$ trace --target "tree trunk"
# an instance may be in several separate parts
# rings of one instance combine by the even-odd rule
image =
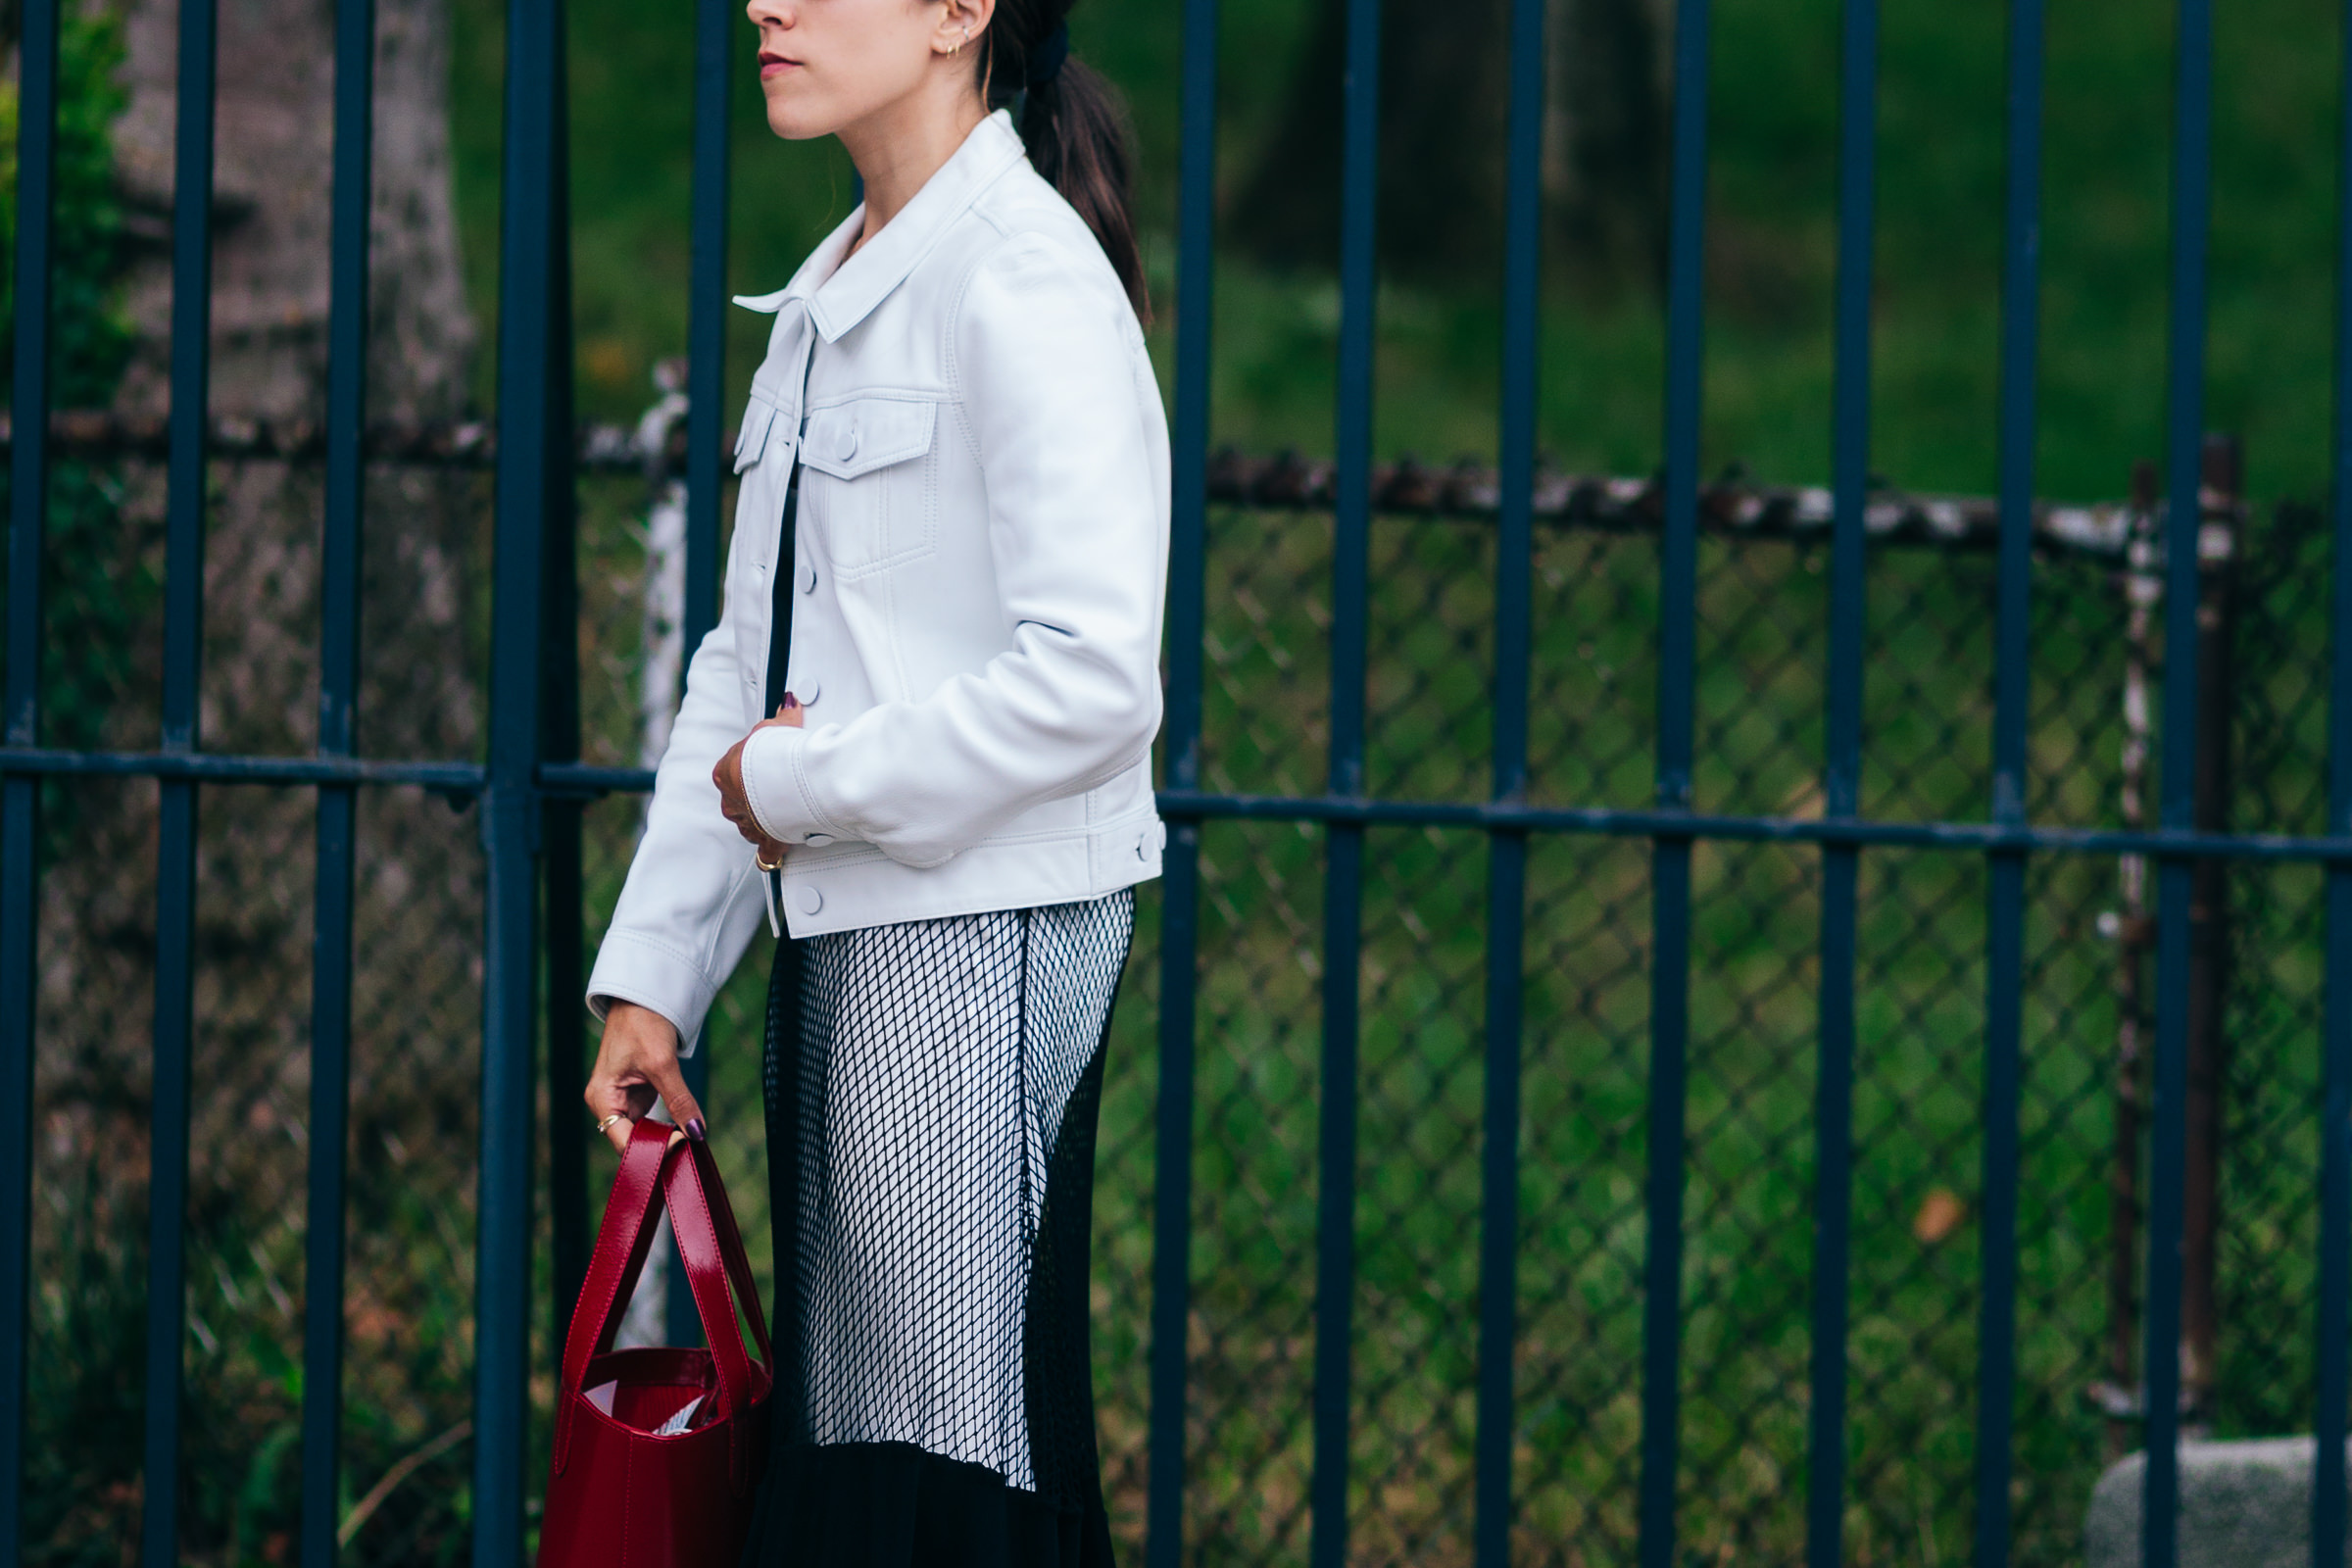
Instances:
[[[1503,157],[1509,93],[1508,0],[1474,0],[1454,10],[1392,6],[1383,13],[1379,205],[1380,254],[1385,268],[1419,282],[1492,278],[1497,270],[1505,199]],[[1665,97],[1662,70],[1672,0],[1548,0],[1544,169],[1548,238],[1555,261],[1577,275],[1607,281],[1650,279],[1663,250]],[[1244,250],[1280,267],[1329,267],[1337,259],[1347,0],[1322,0],[1279,127],[1232,205],[1227,230]]]

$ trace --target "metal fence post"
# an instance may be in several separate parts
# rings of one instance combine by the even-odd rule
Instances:
[[[2170,832],[2194,830],[2198,708],[2199,598],[2207,233],[2210,210],[2212,0],[2180,0],[2179,13],[2167,420],[2165,564],[2165,680],[2159,825]],[[2184,858],[2166,855],[2158,858],[2158,936],[2143,1363],[2146,1463],[2143,1496],[2143,1559],[2148,1568],[2173,1568],[2177,1560],[2178,1457],[2186,1102],[2194,869]]]
[[[548,1004],[545,1072],[548,1093],[552,1272],[551,1344],[563,1345],[588,1260],[586,1149],[592,1133],[581,1111],[588,1067],[584,1003],[584,801],[576,796],[540,794],[546,981]],[[549,634],[542,638],[542,761],[577,761],[580,746],[577,611],[576,533],[569,476],[550,473],[550,503],[544,515],[542,615]],[[551,417],[550,424],[568,438],[571,420]],[[696,1343],[672,1336],[672,1344]]]
[[[1834,819],[1860,815],[1868,469],[1875,186],[1878,0],[1846,0],[1842,42],[1833,450],[1834,514],[1826,710],[1825,816]],[[1849,1310],[1852,1130],[1859,848],[1835,842],[1823,847],[1821,929],[1807,1543],[1811,1568],[1838,1568],[1842,1561]]]
[[[566,77],[559,68],[554,76],[548,268],[545,282],[548,327],[543,506],[540,514],[540,753],[531,772],[545,880],[545,983],[549,1001],[546,1071],[549,1089],[551,1170],[575,1173],[565,1192],[550,1195],[556,1269],[551,1320],[560,1346],[577,1294],[570,1281],[585,1275],[587,1253],[585,1171],[588,1129],[580,1113],[585,1077],[583,824],[584,802],[575,796],[552,796],[539,788],[538,767],[551,760],[574,761],[579,754],[576,525],[570,323],[572,311],[568,241],[568,132]],[[556,47],[563,48],[560,1]]]
[[[1542,133],[1544,97],[1544,0],[1513,0],[1511,16],[1506,178],[1505,289],[1502,352],[1499,524],[1496,535],[1493,799],[1514,803],[1526,800],[1532,640],[1533,518],[1539,376]],[[1512,1525],[1519,1170],[1527,834],[1495,830],[1488,835],[1489,853],[1477,1406],[1474,1451],[1474,1560],[1478,1568],[1508,1568]]]
[[[1703,389],[1704,234],[1710,0],[1681,0],[1676,10],[1666,370],[1663,426],[1665,511],[1661,528],[1655,804],[1661,812],[1688,813],[1692,809],[1699,438]],[[1652,934],[1643,1305],[1639,1543],[1640,1568],[1675,1568],[1679,1461],[1681,1297],[1687,1116],[1691,838],[1660,834],[1651,841]]]
[[[0,738],[12,749],[38,745],[43,564],[48,483],[49,327],[59,52],[60,0],[24,0],[21,14],[20,115],[14,317],[13,413],[8,547],[5,712],[0,714]],[[24,1554],[22,1497],[27,1407],[32,1151],[37,1018],[35,989],[39,777],[12,771],[0,779],[0,1568],[18,1568]]]
[[[192,779],[164,778],[160,786],[160,838],[151,1132],[142,1561],[150,1568],[171,1568],[177,1563],[185,1287],[185,1211],[188,1172],[198,786]],[[173,201],[170,436],[161,750],[181,756],[197,751],[202,639],[203,557],[208,470],[210,286],[217,0],[183,0],[179,14]]]
[[[539,980],[537,915],[545,591],[550,538],[568,537],[557,509],[568,510],[570,489],[568,261],[564,225],[564,16],[562,0],[509,0],[499,363],[499,442],[495,487],[490,741],[481,814],[487,859],[486,937],[475,1364],[473,1551],[474,1568],[514,1568],[523,1557],[534,1079],[532,1065]]]
[[[680,696],[692,656],[717,616],[721,487],[724,479],[726,292],[733,29],[743,12],[728,0],[697,0],[688,361],[686,581],[681,630],[685,658],[680,664]],[[664,1298],[668,1343],[685,1347],[701,1341],[700,1320],[673,1242],[667,1252],[671,1286]],[[681,1076],[699,1103],[709,1099],[711,1043],[681,1061]]]
[[[2041,125],[2045,33],[2043,0],[2011,0],[2000,377],[1999,509],[2000,514],[1991,815],[1997,824],[2022,827],[2028,820],[2034,483],[2038,325]],[[2001,1568],[2009,1561],[2013,1450],[2025,920],[2027,856],[2021,851],[1988,856],[1985,1045],[1975,1529],[1977,1568]]]
[[[329,1568],[337,1560],[348,1114],[357,787],[320,786],[317,803],[310,1105],[305,1282],[300,1549],[303,1568]],[[360,573],[365,495],[365,434],[370,231],[374,14],[373,0],[337,0],[329,327],[326,493],[321,541],[321,639],[318,751],[321,757],[350,757],[356,753],[356,700],[360,652]]]
[[[1371,477],[1371,417],[1375,362],[1377,152],[1381,10],[1380,0],[1348,0],[1345,66],[1341,252],[1342,314],[1338,365],[1328,790],[1336,797],[1363,795]],[[1365,830],[1361,823],[1334,821],[1327,830],[1315,1319],[1310,1568],[1343,1568],[1347,1561],[1359,1029],[1362,865]]]
[[[1170,790],[1195,790],[1200,784],[1210,357],[1212,314],[1218,0],[1184,0],[1176,371],[1171,449],[1171,535],[1166,625],[1166,710],[1162,777]],[[1195,818],[1172,823],[1163,862],[1149,1407],[1147,1546],[1149,1568],[1180,1568],[1182,1560],[1189,1345],[1190,1260],[1200,823]]]
[[[2345,1441],[2348,1397],[2352,1397],[2352,864],[2334,860],[2326,867],[2326,954],[2319,1171],[2319,1274],[2315,1317],[2315,1455],[2311,1560],[2314,1568],[2341,1568],[2345,1550],[2347,1500]],[[2339,189],[2333,411],[2330,459],[2333,540],[2327,833],[2352,834],[2352,4],[2346,4],[2341,44],[2344,85],[2339,103]]]

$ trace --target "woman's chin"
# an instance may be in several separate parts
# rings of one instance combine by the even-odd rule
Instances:
[[[781,139],[793,141],[811,140],[831,134],[839,127],[839,117],[822,112],[819,108],[807,102],[804,95],[775,91],[771,87],[766,105],[766,119],[772,133]]]

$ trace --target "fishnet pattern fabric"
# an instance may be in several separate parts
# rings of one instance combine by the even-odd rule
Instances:
[[[1087,1255],[1102,1041],[1134,928],[1134,894],[1126,890],[1096,901],[832,933],[781,946],[772,983],[763,1069],[778,1268],[778,1438],[789,1445],[905,1444],[987,1470],[1061,1508],[1082,1508],[1101,1494],[1087,1344]]]

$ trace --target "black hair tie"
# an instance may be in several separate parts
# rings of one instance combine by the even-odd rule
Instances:
[[[1024,84],[1027,89],[1035,89],[1051,83],[1057,75],[1068,55],[1069,41],[1066,22],[1057,22],[1054,28],[1029,49],[1024,74]]]

